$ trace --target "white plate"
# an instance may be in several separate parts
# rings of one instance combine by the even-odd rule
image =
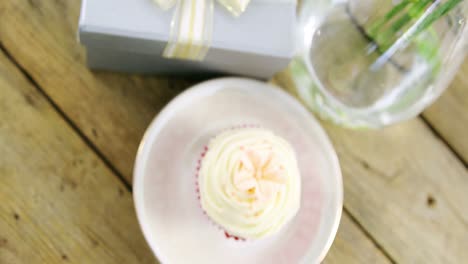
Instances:
[[[326,134],[312,115],[287,93],[266,83],[240,78],[225,78],[205,82],[194,86],[177,97],[165,107],[150,125],[142,141],[137,155],[134,173],[134,198],[139,221],[147,241],[161,262],[170,264],[185,263],[257,263],[318,263],[323,259],[335,236],[341,215],[343,198],[342,178],[336,154]],[[211,223],[200,207],[195,185],[196,181],[197,162],[208,141],[221,131],[240,125],[257,125],[269,129],[290,142],[297,154],[302,180],[301,208],[295,218],[278,234],[271,238],[258,241],[239,241],[225,236],[224,232]]]

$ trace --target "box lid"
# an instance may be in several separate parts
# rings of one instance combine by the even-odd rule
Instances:
[[[168,39],[174,9],[165,11],[160,8],[151,0],[82,0],[82,10],[79,25],[81,42],[86,45],[96,44],[96,40],[107,47],[135,52],[155,54],[160,54]],[[291,58],[294,50],[294,28],[296,20],[296,2],[284,1],[277,2],[260,0],[252,0],[245,13],[238,17],[234,17],[216,2],[215,4],[213,22],[213,35],[211,49],[218,49],[265,55],[280,58]],[[113,36],[117,38],[95,38],[100,35]],[[123,38],[124,41],[115,41]]]

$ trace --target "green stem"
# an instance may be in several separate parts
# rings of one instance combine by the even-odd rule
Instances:
[[[390,25],[389,28],[381,33],[378,33],[375,39],[381,48],[381,49],[386,50],[402,35],[402,31],[409,26],[423,14],[426,8],[433,0],[420,0],[420,1],[412,3],[404,14],[402,14],[400,18]]]
[[[411,4],[411,0],[403,0],[402,2],[398,4],[391,10],[386,15],[379,19],[370,26],[368,30],[369,35],[374,35],[378,33],[385,24],[395,16],[409,5]]]
[[[417,29],[414,34],[414,36],[415,36],[426,29],[433,23],[440,18],[444,16],[463,0],[450,0],[444,3],[438,8],[429,16],[424,19],[419,25]]]
[[[399,4],[395,5],[389,12],[380,19],[376,21],[367,28],[367,33],[374,41],[378,45],[381,52],[384,52],[395,43],[402,34],[415,23],[419,21],[423,14],[433,5],[437,5],[432,12],[420,21],[418,27],[409,38],[409,39],[413,38],[426,29],[437,20],[445,15],[463,0],[447,0],[440,5],[440,1],[426,0],[402,0]]]

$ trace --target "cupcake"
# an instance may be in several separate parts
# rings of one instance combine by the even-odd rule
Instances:
[[[298,212],[300,205],[300,197],[301,181],[295,152],[288,142],[265,129],[259,128],[242,128],[224,132],[212,139],[202,160],[198,176],[198,184],[201,207],[211,220],[225,230],[229,235],[249,240],[265,238],[274,235],[284,227]]]

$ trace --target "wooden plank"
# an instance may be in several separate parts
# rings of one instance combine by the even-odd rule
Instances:
[[[352,214],[397,262],[408,263],[457,263],[468,258],[465,244],[468,245],[468,214],[468,206],[465,202],[468,198],[468,173],[459,161],[427,128],[421,120],[415,119],[410,122],[382,131],[352,132],[326,124],[326,128],[336,147],[343,169],[346,196],[345,205]]]
[[[322,123],[333,142],[338,153],[344,176],[345,196],[345,206],[395,261],[405,263],[459,263],[468,259],[466,248],[468,244],[468,204],[464,201],[468,201],[468,172],[462,163],[432,132],[423,121],[418,118],[405,123],[379,131],[353,131],[337,127],[327,122]],[[291,79],[287,72],[277,76],[275,81],[287,87],[289,91],[294,91]]]
[[[448,89],[444,93],[436,102],[423,113],[423,115],[437,131],[459,155],[464,160],[465,164],[468,164],[468,59],[467,59]]]
[[[81,129],[86,136],[92,141],[130,182],[132,171],[133,161],[139,141],[147,125],[154,116],[163,106],[186,86],[188,82],[156,77],[151,78],[103,73],[93,74],[85,66],[85,51],[76,38],[80,5],[80,1],[29,1],[1,0],[0,5],[0,41],[6,48],[46,91]],[[108,140],[119,138],[110,144]]]
[[[7,58],[0,51],[0,252],[0,263],[154,263],[155,259],[147,247],[139,229],[134,211],[131,194],[117,178],[62,119],[49,104]]]
[[[347,214],[343,214],[337,236],[328,254],[323,262],[325,264],[344,264],[342,263],[351,264],[355,263],[357,264],[370,263],[374,264],[385,263],[391,263],[389,259],[385,257],[379,249],[359,230]]]
[[[8,51],[65,113],[102,152],[107,159],[121,171],[126,179],[130,181],[133,161],[138,143],[147,125],[164,104],[190,83],[187,81],[173,80],[165,78],[133,76],[105,73],[91,73],[84,64],[84,51],[77,43],[75,36],[80,1],[62,1],[58,4],[50,1],[0,1],[0,41]],[[355,224],[347,220],[346,214],[337,239],[328,257],[330,263],[364,263],[373,258],[378,263],[386,263],[385,259]]]

